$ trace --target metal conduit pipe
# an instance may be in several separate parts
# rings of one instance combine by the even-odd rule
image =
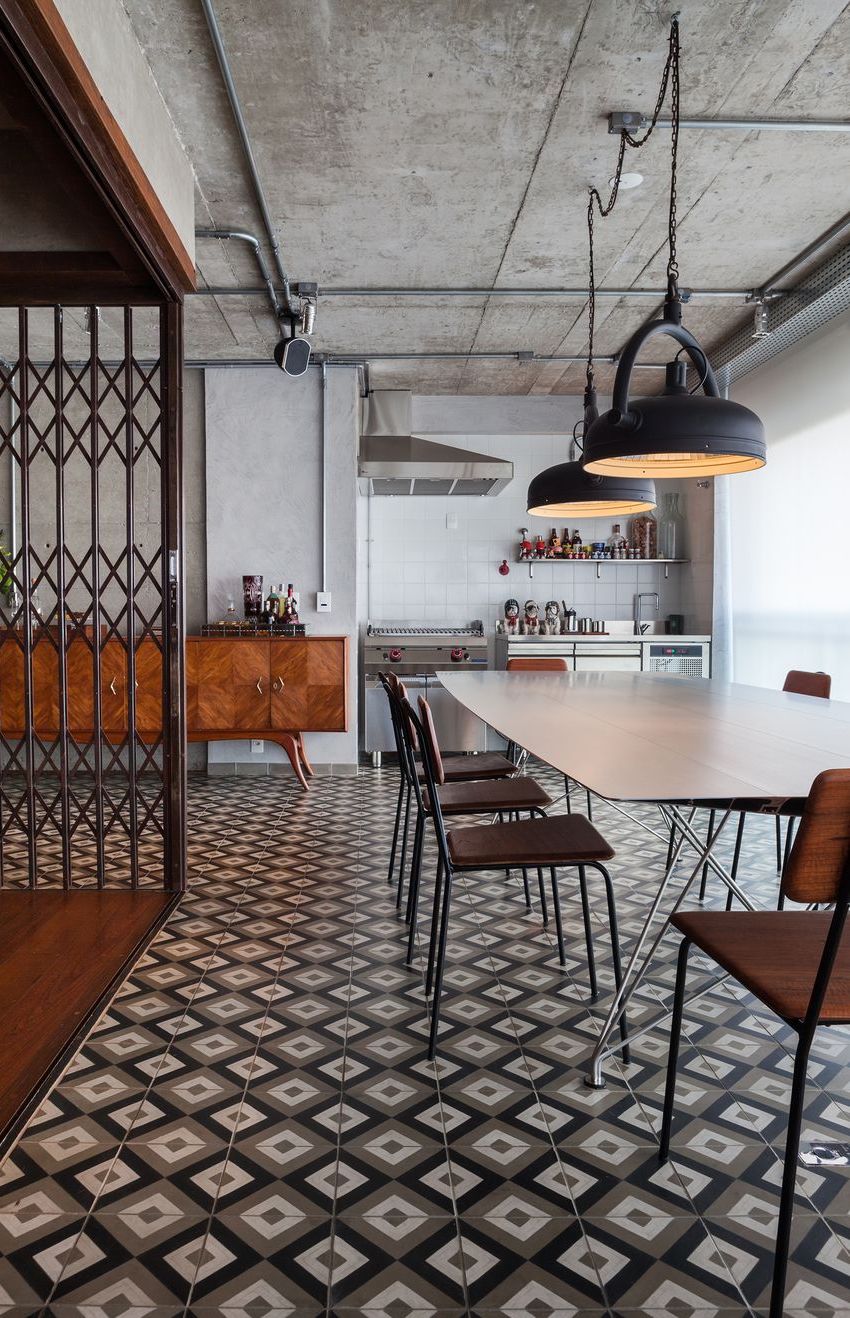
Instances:
[[[245,242],[252,247],[265,286],[253,291],[267,295],[271,303],[275,317],[279,322],[284,314],[277,296],[269,269],[257,237],[248,231],[223,228],[196,228],[195,233],[196,238],[207,239],[237,240]],[[211,290],[204,289],[197,292],[210,294]]]
[[[286,311],[292,314],[297,310],[292,299],[289,277],[283,263],[279,242],[274,227],[248,133],[242,109],[223,42],[217,18],[211,0],[200,0],[233,115],[253,185],[256,198],[283,290],[283,298]]]
[[[850,214],[846,214],[819,237],[779,270],[772,275],[762,288],[756,291],[754,300],[758,300],[762,295],[771,296],[777,284],[785,282],[789,276],[797,272],[800,268],[816,259],[822,250],[836,243],[846,236],[850,235]]]
[[[321,298],[386,298],[401,299],[436,298],[502,298],[587,300],[587,288],[480,288],[476,287],[464,288],[366,288],[322,286]],[[707,289],[684,289],[680,290],[683,302],[699,299],[735,300],[746,303],[752,301],[757,290]],[[665,294],[662,289],[596,289],[597,298],[662,300]],[[262,296],[267,290],[262,287],[212,286],[195,290],[194,296]],[[783,291],[772,289],[769,296],[774,299],[783,296]]]
[[[680,117],[679,126],[683,128],[733,130],[741,131],[850,132],[850,120],[747,119],[741,118]],[[613,111],[608,116],[608,134],[618,134],[625,128],[632,132],[646,129],[652,120],[642,112],[636,111]],[[668,117],[658,117],[657,127],[671,128],[672,120]]]

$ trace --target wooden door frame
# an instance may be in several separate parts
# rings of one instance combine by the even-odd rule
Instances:
[[[152,281],[152,301],[176,299],[195,289],[195,270],[189,255],[121,129],[98,90],[53,0],[4,0],[0,10],[0,45],[15,63],[56,130],[135,249]],[[134,292],[131,298],[108,286],[101,289],[100,306],[129,300],[140,306],[142,299]],[[72,297],[77,304],[99,300],[92,295],[81,295],[77,279]],[[22,290],[21,301],[32,304],[35,299],[31,290]],[[65,301],[58,281],[51,300]],[[93,286],[98,274],[90,271]]]
[[[119,287],[91,265],[90,254],[80,251],[77,271],[67,262],[51,277],[49,296],[5,278],[0,305],[24,307],[41,303],[100,306],[152,305],[160,308],[160,347],[162,442],[161,548],[169,567],[167,596],[163,601],[163,706],[166,717],[163,733],[163,774],[165,794],[164,886],[176,893],[184,891],[186,878],[186,754],[184,648],[182,419],[183,295],[196,287],[193,263],[125,136],[97,88],[53,0],[2,0],[0,7],[0,51],[10,59],[73,160],[78,164],[138,257],[149,278],[149,288]]]

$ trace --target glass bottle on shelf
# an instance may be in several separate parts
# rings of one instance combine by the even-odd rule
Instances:
[[[287,587],[287,594],[284,606],[284,621],[293,624],[298,623],[299,619],[294,594],[293,584],[289,583]]]
[[[637,558],[653,560],[658,558],[658,527],[655,517],[651,512],[647,511],[633,518],[631,525],[631,544],[636,553]]]
[[[684,557],[684,518],[679,508],[679,494],[670,492],[662,494],[660,512],[658,523],[658,556],[663,559],[680,559]]]
[[[624,552],[626,548],[626,538],[622,535],[620,524],[614,524],[612,527],[612,533],[607,540],[606,545],[609,555],[612,559],[620,559],[624,556]]]

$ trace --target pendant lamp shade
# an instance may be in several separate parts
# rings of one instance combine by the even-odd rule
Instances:
[[[656,505],[654,481],[644,478],[604,478],[585,471],[581,462],[569,460],[548,468],[532,479],[528,488],[527,511],[529,515],[559,518],[563,517],[586,518],[609,516],[625,516],[650,509]],[[590,382],[584,391],[584,432],[598,417],[595,390]]]
[[[720,396],[716,379],[706,356],[692,335],[673,319],[664,318],[640,328],[625,347],[617,369],[611,409],[591,423],[584,440],[583,465],[586,472],[613,478],[674,478],[723,475],[753,470],[766,464],[766,447],[763,424],[752,410]],[[658,396],[629,400],[630,378],[639,350],[651,336],[667,333],[687,351],[701,379],[703,394],[691,395],[685,384],[685,363],[679,360],[668,363],[665,390]]]
[[[596,476],[584,470],[580,462],[574,461],[555,465],[538,474],[528,485],[527,514],[553,518],[586,518],[630,515],[653,508],[656,503],[655,488],[652,479],[618,477],[612,478]]]

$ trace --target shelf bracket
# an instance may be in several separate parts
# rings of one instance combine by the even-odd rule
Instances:
[[[596,577],[597,581],[601,580],[601,564],[597,559],[596,568]]]
[[[669,563],[665,563],[664,574],[665,580],[669,580]]]
[[[529,579],[532,580],[534,575],[533,570],[533,560],[529,559],[528,562],[528,569]]]

